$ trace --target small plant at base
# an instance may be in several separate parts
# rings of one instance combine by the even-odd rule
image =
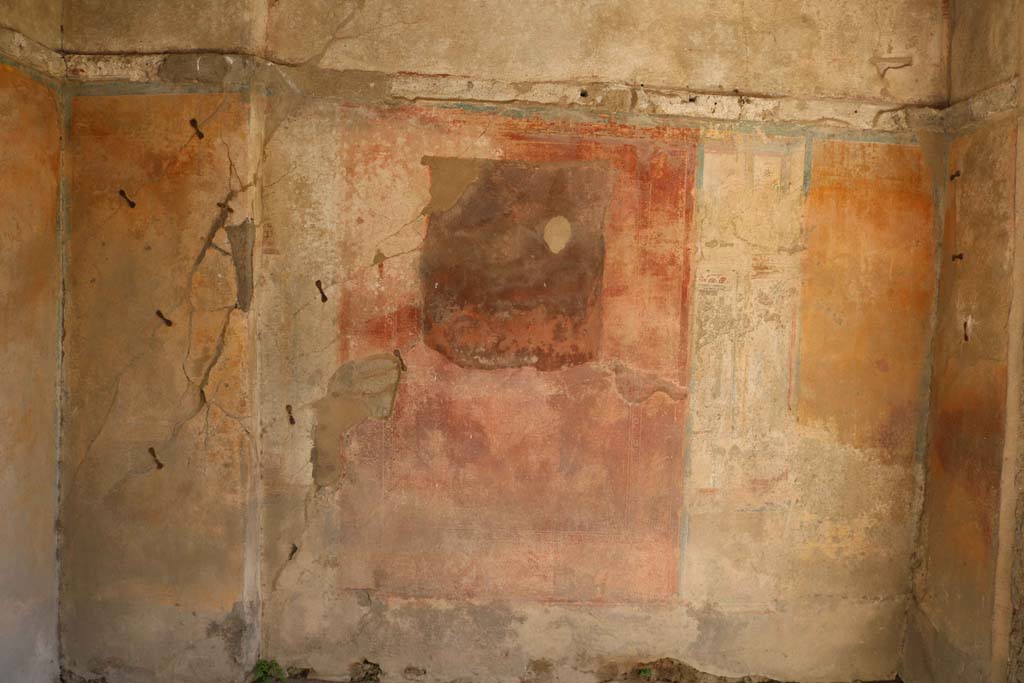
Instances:
[[[638,675],[649,679],[653,678],[653,670],[650,668],[640,668],[637,672]]]
[[[287,679],[287,674],[281,666],[276,660],[264,660],[260,659],[255,665],[251,673],[251,683],[269,683],[282,682]]]

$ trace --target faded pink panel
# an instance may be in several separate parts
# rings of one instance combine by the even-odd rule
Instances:
[[[391,418],[364,422],[346,433],[339,453],[358,501],[339,511],[337,556],[347,588],[372,587],[385,593],[410,596],[494,596],[555,601],[651,601],[669,599],[677,593],[682,488],[692,209],[696,133],[686,130],[512,119],[466,111],[409,108],[376,113],[382,124],[352,131],[369,139],[349,142],[360,158],[346,159],[351,193],[378,191],[359,187],[359,164],[409,164],[411,141],[433,139],[486,125],[494,157],[520,164],[516,174],[582,163],[612,169],[611,190],[600,227],[605,258],[582,262],[601,283],[587,309],[599,312],[599,341],[568,363],[509,368],[507,358],[456,363],[421,340],[423,288],[419,258],[387,259],[354,271],[342,286],[340,361],[401,348],[405,365]],[[346,249],[370,256],[380,237],[355,227],[345,229]],[[462,198],[473,221],[502,209],[471,188]],[[558,324],[510,314],[487,328],[506,334],[509,324],[540,324],[545,338],[558,334]],[[508,207],[511,216],[530,216],[529,231],[544,213],[543,196],[515,200],[542,204]],[[461,216],[458,204],[445,218],[446,226]],[[536,339],[537,330],[523,329],[516,339]],[[515,291],[502,290],[506,300],[515,302]],[[421,157],[436,153],[424,143]],[[489,308],[474,301],[474,314]]]

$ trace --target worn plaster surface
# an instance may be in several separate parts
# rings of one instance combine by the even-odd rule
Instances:
[[[1022,360],[1019,338],[1024,325],[1019,199],[1021,195],[1019,105],[1015,95],[1020,59],[1021,16],[1018,2],[954,2],[951,6],[951,99],[962,102],[949,109],[952,138],[944,190],[940,196],[945,212],[937,325],[933,348],[933,376],[926,468],[928,472],[914,580],[914,604],[908,615],[904,676],[907,681],[1019,681],[1022,667],[1020,514],[1021,412],[1020,379]],[[966,110],[989,111],[984,120],[972,122],[961,117]],[[1007,93],[1009,106],[991,107]]]
[[[841,4],[824,2],[794,3],[786,1],[759,3],[756,9],[743,3],[657,1],[638,4],[624,0],[596,3],[573,0],[519,2],[448,0],[440,3],[364,1],[282,0],[268,5],[266,49],[269,57],[292,63],[312,60],[327,68],[464,75],[518,81],[589,79],[680,86],[719,92],[795,94],[921,102],[939,101],[945,88],[943,16],[940,3],[925,0],[873,1],[854,13]],[[500,46],[493,40],[497,31],[503,36]]]
[[[928,0],[873,1],[851,13],[843,5],[819,0],[799,4],[778,0],[754,8],[740,2],[649,2],[638,5],[625,0],[597,3],[575,0],[516,2],[462,0],[385,2],[378,0],[224,0],[182,3],[169,0],[146,0],[144,10],[137,1],[66,0],[64,47],[75,52],[117,52],[236,51],[258,54],[287,64],[315,64],[329,69],[448,74],[513,81],[598,80],[693,88],[706,91],[797,95],[929,103],[943,101],[946,87],[944,18],[941,3]]]
[[[985,0],[977,1],[955,0],[949,4],[951,9],[950,78],[950,99],[955,102],[976,94],[985,89],[1011,79],[1018,74],[1018,44],[1020,40],[1020,3],[1016,0]]]
[[[0,28],[12,29],[31,41],[52,49],[61,47],[61,29],[63,0],[0,0]]]
[[[927,171],[918,147],[782,137],[728,136],[705,140],[694,336],[686,486],[687,543],[681,597],[715,607],[706,617],[699,652],[728,660],[730,668],[819,681],[847,677],[883,677],[896,663],[889,644],[900,632],[906,589],[906,557],[911,547],[914,437],[922,415],[921,356],[890,366],[892,345],[902,343],[922,353],[927,345],[933,251]],[[812,650],[791,647],[808,627],[847,663],[825,662]],[[783,651],[794,671],[772,667],[769,661]],[[881,310],[871,303],[881,287],[890,305]],[[884,548],[867,541],[876,531],[888,539]],[[822,276],[823,269],[847,272],[836,281]],[[842,396],[858,409],[835,409]]]
[[[5,375],[0,394],[0,577],[0,667],[4,678],[32,683],[52,682],[57,672],[56,612],[57,598],[56,555],[57,397],[61,276],[57,233],[60,126],[57,95],[52,85],[41,83],[7,65],[0,65],[0,187],[6,188],[0,196],[0,348],[0,359]]]
[[[1006,331],[1010,297],[1014,219],[1016,126],[1010,119],[966,133],[954,142],[949,157],[948,203],[941,260],[943,265],[934,353],[934,365],[927,489],[923,518],[923,541],[917,585],[919,609],[912,612],[909,680],[960,681],[988,680],[991,664],[993,608],[1000,486],[1005,426],[1008,346]]]
[[[280,122],[267,144],[260,388],[264,418],[264,649],[337,675],[364,655],[391,671],[422,667],[428,680],[518,680],[541,658],[568,680],[583,680],[665,651],[712,671],[814,680],[887,677],[897,669],[913,530],[914,452],[923,412],[922,382],[935,280],[931,182],[922,152],[915,145],[667,127],[584,124],[455,109],[348,107],[317,100],[277,113],[288,101],[270,101],[269,118]],[[605,197],[563,192],[583,172],[614,179]],[[339,374],[378,365],[351,410],[351,387],[336,392]],[[558,215],[572,225],[568,245],[554,251],[544,234]],[[578,286],[565,290],[543,264],[560,257]],[[850,384],[837,388],[862,406],[840,411],[833,377],[841,372]],[[469,302],[459,292],[470,277],[487,296]],[[326,420],[333,434],[347,426],[332,450],[318,438]],[[822,273],[828,268],[844,268],[843,287],[831,287]],[[604,239],[603,260],[585,255],[597,237]],[[885,311],[872,304],[882,295],[893,302]]]
[[[101,0],[64,0],[64,47],[69,51],[81,53],[106,53],[191,52],[199,50],[247,52],[253,48],[253,11],[268,0],[152,0],[116,2]]]
[[[237,681],[259,654],[328,678],[478,681],[710,680],[756,673],[787,680],[998,680],[999,614],[1013,611],[1003,581],[1009,542],[1014,381],[1021,368],[1004,324],[1012,315],[1013,125],[992,122],[1017,107],[1015,2],[870,2],[854,11],[834,3],[554,3],[231,0],[199,3],[66,0],[62,44],[55,2],[6,5],[0,52],[39,73],[68,78],[66,160],[68,243],[50,266],[66,261],[61,638],[69,681]],[[53,661],[55,643],[37,640],[40,661]],[[9,199],[38,208],[47,185],[41,194]],[[906,103],[938,103],[958,101],[945,112]],[[946,169],[946,132],[956,137]]]
[[[69,175],[72,231],[68,248],[68,287],[73,292],[66,307],[66,363],[68,390],[62,489],[63,524],[61,629],[66,669],[84,677],[105,675],[109,681],[238,680],[248,662],[254,606],[246,587],[246,519],[252,463],[249,296],[251,241],[247,237],[252,172],[246,152],[249,104],[235,93],[202,95],[77,97],[71,103]]]

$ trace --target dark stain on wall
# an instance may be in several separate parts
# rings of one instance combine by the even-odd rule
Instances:
[[[240,224],[226,226],[225,230],[231,247],[231,255],[236,275],[237,297],[236,305],[241,310],[247,312],[251,306],[253,294],[253,251],[255,240],[255,225],[250,217]]]
[[[549,370],[594,360],[599,350],[601,285],[604,265],[604,215],[612,191],[613,173],[607,164],[590,162],[535,163],[494,160],[463,160],[428,157],[423,160],[431,169],[432,196],[442,198],[428,206],[429,227],[423,248],[420,272],[424,300],[423,333],[427,344],[461,367],[490,369],[529,366]]]

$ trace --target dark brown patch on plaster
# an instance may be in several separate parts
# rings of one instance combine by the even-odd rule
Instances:
[[[241,602],[236,602],[230,612],[222,619],[218,621],[212,621],[207,625],[207,637],[220,637],[224,642],[227,651],[236,663],[241,663],[243,656],[243,644],[248,628],[243,606]]]
[[[250,310],[253,294],[253,252],[255,240],[255,225],[250,217],[240,224],[226,226],[225,231],[231,247],[231,255],[236,277],[236,307],[245,312]]]
[[[416,680],[423,677],[427,674],[426,670],[420,667],[412,666],[407,666],[403,671],[403,677],[407,680]]]
[[[547,659],[534,659],[529,662],[527,668],[525,676],[521,679],[522,683],[552,683],[556,680],[555,676],[553,663]]]
[[[1010,642],[1009,664],[1008,666],[1009,676],[1008,680],[1015,681],[1024,680],[1024,490],[1020,490],[1018,494],[1015,540],[1015,550],[1011,576],[1011,602],[1013,606]]]
[[[612,680],[619,680],[639,683],[643,682],[658,683],[781,683],[783,682],[759,676],[747,676],[736,678],[718,676],[700,671],[678,660],[670,658],[663,658],[654,661],[638,663],[620,677]]]
[[[379,682],[383,673],[382,669],[377,663],[364,659],[363,661],[352,665],[350,668],[350,679],[351,683],[375,683]]]
[[[369,418],[383,419],[391,415],[401,373],[398,358],[390,354],[380,354],[344,363],[335,373],[329,382],[325,396],[313,404],[316,421],[314,433],[314,443],[311,455],[314,482],[319,486],[336,484],[342,476],[342,463],[338,455],[342,437],[348,430]]]
[[[60,683],[107,683],[107,680],[105,676],[94,677],[81,675],[62,667],[60,674]]]
[[[426,210],[430,218],[421,260],[420,274],[424,298],[423,331],[426,344],[462,367],[489,368],[533,366],[545,371],[589,361],[597,357],[601,326],[600,305],[604,258],[604,215],[612,189],[613,173],[606,164],[589,162],[540,163],[426,157],[423,162],[431,168],[431,201]]]

